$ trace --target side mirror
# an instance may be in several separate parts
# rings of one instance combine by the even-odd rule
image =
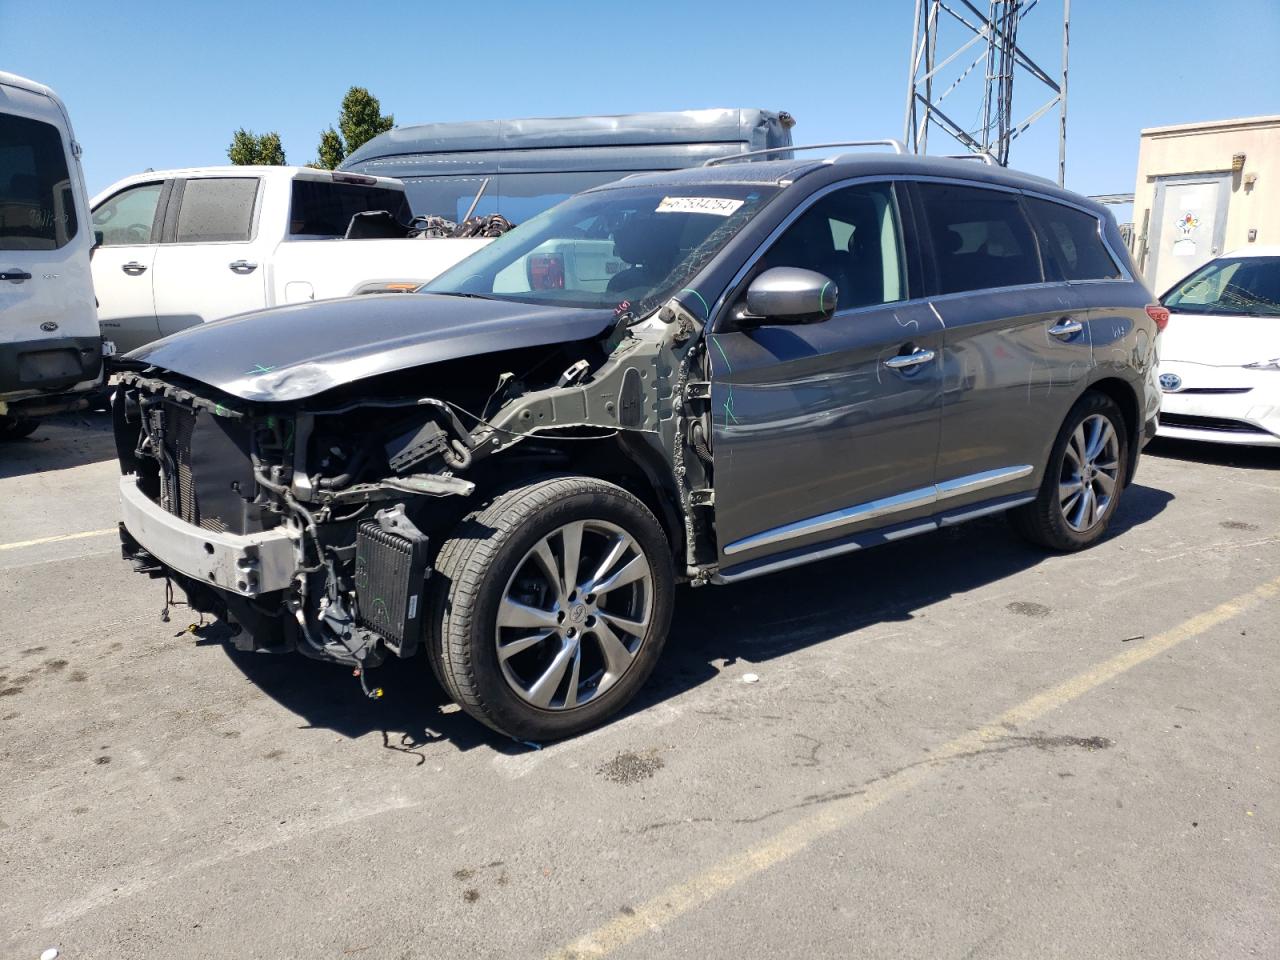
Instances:
[[[776,267],[764,271],[751,282],[746,295],[746,319],[783,324],[816,322],[824,320],[835,311],[839,289],[831,279],[818,272],[794,267]]]
[[[90,258],[91,260],[97,249],[103,245],[104,241],[104,232],[100,230],[93,230],[93,242],[90,249]]]

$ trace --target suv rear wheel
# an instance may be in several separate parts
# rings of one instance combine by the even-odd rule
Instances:
[[[442,685],[464,710],[496,730],[520,739],[547,740],[570,736],[597,725],[629,701],[650,674],[660,654],[671,616],[674,577],[668,541],[659,523],[640,501],[616,485],[585,477],[561,477],[507,491],[466,519],[441,548],[434,573],[431,660]]]
[[[1059,551],[1076,551],[1092,545],[1103,536],[1116,509],[1124,486],[1129,442],[1123,417],[1116,403],[1103,393],[1087,392],[1072,408],[1057,438],[1036,500],[1011,512],[1013,526],[1030,541]]]

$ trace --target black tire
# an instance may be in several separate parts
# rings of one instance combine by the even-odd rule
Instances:
[[[649,677],[662,651],[670,621],[674,588],[671,549],[662,527],[643,503],[619,486],[589,477],[569,476],[543,480],[502,493],[463,520],[439,549],[431,582],[429,658],[442,686],[463,710],[492,728],[520,740],[547,741],[571,736],[597,726],[628,702]],[[582,521],[620,528],[648,561],[650,577],[646,580],[648,623],[627,667],[597,693],[580,705],[543,709],[520,697],[503,671],[498,654],[498,608],[517,575],[525,571],[531,549],[566,525]],[[590,632],[584,629],[578,641],[586,651]],[[557,635],[545,643],[564,643]]]
[[[39,419],[17,416],[0,416],[0,442],[20,440],[29,436],[36,430],[40,423]]]
[[[1084,394],[1071,409],[1054,443],[1040,488],[1034,501],[1010,512],[1010,520],[1015,530],[1030,542],[1058,551],[1073,552],[1089,547],[1104,536],[1127,481],[1129,439],[1123,416],[1117,404],[1105,394],[1091,391]],[[1104,417],[1115,433],[1117,452],[1114,488],[1105,507],[1087,529],[1076,529],[1068,519],[1068,514],[1075,511],[1065,509],[1060,491],[1064,480],[1071,478],[1075,462],[1068,450],[1076,430],[1092,418]]]

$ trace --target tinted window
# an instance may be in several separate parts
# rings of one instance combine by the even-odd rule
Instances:
[[[1039,237],[1046,275],[1049,279],[1068,280],[1112,279],[1121,277],[1120,270],[1102,242],[1097,218],[1085,212],[1053,202],[1034,198],[1026,198]]]
[[[944,294],[1041,282],[1042,278],[1034,237],[1015,194],[992,190],[922,182],[919,186],[923,198],[926,228],[931,237],[938,271],[938,293]]]
[[[175,236],[176,242],[201,242],[246,241],[251,239],[253,216],[258,183],[257,178],[212,178],[190,180],[186,182],[182,197]]]
[[[92,214],[93,230],[102,234],[102,246],[145,244],[151,242],[152,229],[162,184],[157,182],[133,187],[114,195],[95,209]]]
[[[61,133],[52,125],[31,119],[0,113],[0,250],[52,250],[63,246],[76,235],[78,227],[74,197]]]
[[[290,223],[290,234],[335,237],[345,236],[352,217],[359,213],[371,211],[386,211],[405,224],[411,217],[405,195],[401,191],[355,184],[302,180],[295,180],[292,184]]]
[[[841,189],[822,197],[789,227],[762,258],[759,270],[787,266],[814,270],[825,275],[836,283],[838,291],[837,309],[842,310],[897,301],[905,298],[900,236],[892,190],[888,185],[869,185]]]

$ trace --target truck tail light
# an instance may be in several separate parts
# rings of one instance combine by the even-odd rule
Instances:
[[[1155,322],[1158,332],[1164,331],[1168,324],[1170,319],[1170,311],[1164,306],[1157,304],[1146,305],[1145,309],[1148,316]]]
[[[536,290],[563,289],[565,285],[565,268],[563,255],[556,253],[530,254],[527,263],[527,274],[531,289]]]

